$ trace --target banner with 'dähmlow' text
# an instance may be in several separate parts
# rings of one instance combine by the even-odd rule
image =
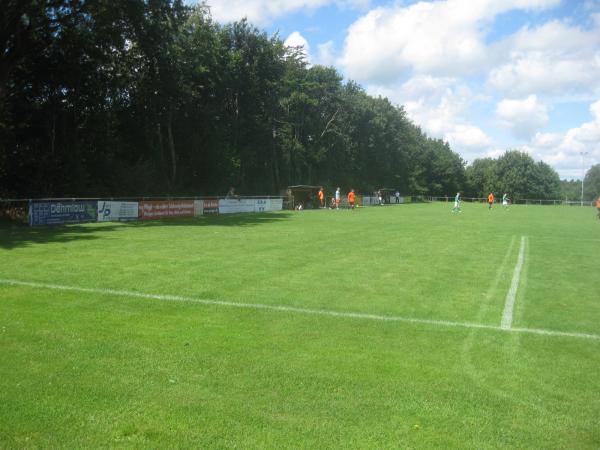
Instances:
[[[46,201],[38,202],[34,201],[30,202],[29,211],[30,226],[41,225],[71,224],[74,223],[95,222],[97,219],[97,201],[67,201]]]

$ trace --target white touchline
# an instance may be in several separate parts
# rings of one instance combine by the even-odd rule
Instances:
[[[527,238],[526,236],[522,236],[517,263],[514,270],[510,288],[505,299],[505,305],[501,322],[501,329],[510,329],[512,326],[514,305],[515,303],[517,291],[519,285],[522,267],[524,262],[524,255]]]
[[[14,280],[0,279],[0,284],[18,286],[76,292],[157,300],[194,303],[198,304],[278,311],[325,316],[381,321],[391,321],[452,327],[471,328],[537,334],[552,336],[560,336],[600,340],[600,335],[571,332],[563,332],[550,330],[518,328],[507,329],[496,326],[483,324],[427,319],[412,318],[399,316],[370,314],[366,313],[333,311],[329,310],[309,309],[287,306],[250,303],[242,303],[220,300],[204,299],[182,296],[158,294],[151,294],[120,290],[81,287]]]

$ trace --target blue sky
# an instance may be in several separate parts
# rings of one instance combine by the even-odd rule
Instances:
[[[373,96],[381,95],[404,107],[412,121],[433,137],[445,139],[468,162],[487,156],[497,157],[509,148],[528,152],[535,160],[542,160],[554,167],[562,178],[579,179],[591,165],[600,163],[600,0],[450,0],[428,1],[339,0],[207,0],[214,20],[225,23],[247,17],[250,22],[271,34],[277,34],[290,45],[305,45],[308,63],[334,66],[346,79],[356,80]]]

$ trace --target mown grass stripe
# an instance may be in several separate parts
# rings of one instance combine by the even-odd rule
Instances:
[[[15,286],[22,286],[40,289],[47,289],[124,297],[193,303],[207,305],[266,310],[325,316],[379,321],[400,322],[448,327],[455,327],[475,329],[484,329],[509,332],[524,333],[577,338],[582,338],[600,340],[600,335],[572,332],[565,332],[541,329],[515,328],[506,328],[497,326],[475,323],[415,318],[391,315],[384,315],[364,313],[301,308],[289,306],[234,302],[222,300],[198,298],[164,294],[152,294],[121,290],[82,287],[15,280],[0,279],[0,284]]]

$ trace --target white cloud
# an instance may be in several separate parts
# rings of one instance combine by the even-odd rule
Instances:
[[[587,31],[557,21],[553,21],[533,29],[526,27],[497,45],[493,51],[500,62],[491,70],[488,80],[490,85],[512,96],[520,96],[533,92],[551,94],[557,96],[600,95],[600,24],[596,24],[595,28]]]
[[[310,13],[320,8],[331,4],[335,4],[342,9],[364,9],[370,4],[370,0],[213,0],[208,2],[211,10],[212,17],[219,22],[229,22],[239,20],[245,17],[252,23],[256,25],[265,25],[270,23],[275,19],[295,12],[302,11]]]
[[[546,107],[538,102],[536,95],[530,95],[524,99],[505,99],[499,102],[496,109],[496,113],[502,124],[510,130],[514,136],[520,139],[529,139],[537,131],[545,126],[548,122],[548,116]]]
[[[534,136],[531,141],[533,146],[539,148],[552,148],[557,147],[560,143],[562,139],[562,135],[558,133],[543,133],[537,132]]]
[[[590,105],[590,111],[593,117],[593,121],[584,123],[579,127],[568,130],[562,143],[562,147],[566,149],[570,149],[577,152],[587,151],[591,153],[600,152],[600,100]]]
[[[436,78],[429,76],[417,76],[398,86],[368,86],[367,91],[372,95],[380,95],[388,98],[394,103],[403,105],[408,117],[431,137],[443,139],[466,160],[472,160],[491,149],[493,141],[483,130],[465,120],[463,116],[473,102],[481,100],[481,96],[473,92],[465,85],[459,83],[456,79],[448,77]]]
[[[334,49],[334,41],[328,41],[324,43],[317,46],[319,52],[318,57],[318,63],[325,66],[331,66],[335,64]]]
[[[452,78],[436,78],[429,76],[420,76],[411,79],[400,85],[371,85],[367,87],[367,92],[372,95],[386,97],[396,104],[403,105],[408,116],[416,124],[420,126],[433,137],[442,138],[447,131],[451,130],[457,119],[464,110],[469,100],[469,93],[466,87],[455,88],[456,80]]]
[[[471,125],[456,125],[453,130],[446,133],[445,138],[453,147],[471,150],[481,150],[489,148],[493,141],[478,127]]]
[[[284,42],[284,45],[290,47],[303,47],[303,52],[307,61],[307,62],[311,63],[310,46],[308,42],[298,31],[294,31],[294,32],[290,34]]]
[[[349,29],[343,56],[339,59],[339,65],[344,68],[348,76],[355,79],[382,82],[388,82],[396,79],[404,71],[435,75],[439,74],[454,75],[476,72],[487,64],[488,56],[485,41],[485,26],[489,24],[497,14],[516,8],[542,8],[557,4],[558,0],[506,0],[501,2],[492,0],[448,0],[435,2],[421,2],[405,7],[398,3],[392,6],[376,8],[357,20]]]
[[[592,120],[570,129],[565,134],[553,133],[537,133],[532,139],[530,143],[522,147],[536,159],[541,159],[554,167],[562,178],[581,178],[583,174],[591,165],[600,163],[600,100],[590,105]]]

